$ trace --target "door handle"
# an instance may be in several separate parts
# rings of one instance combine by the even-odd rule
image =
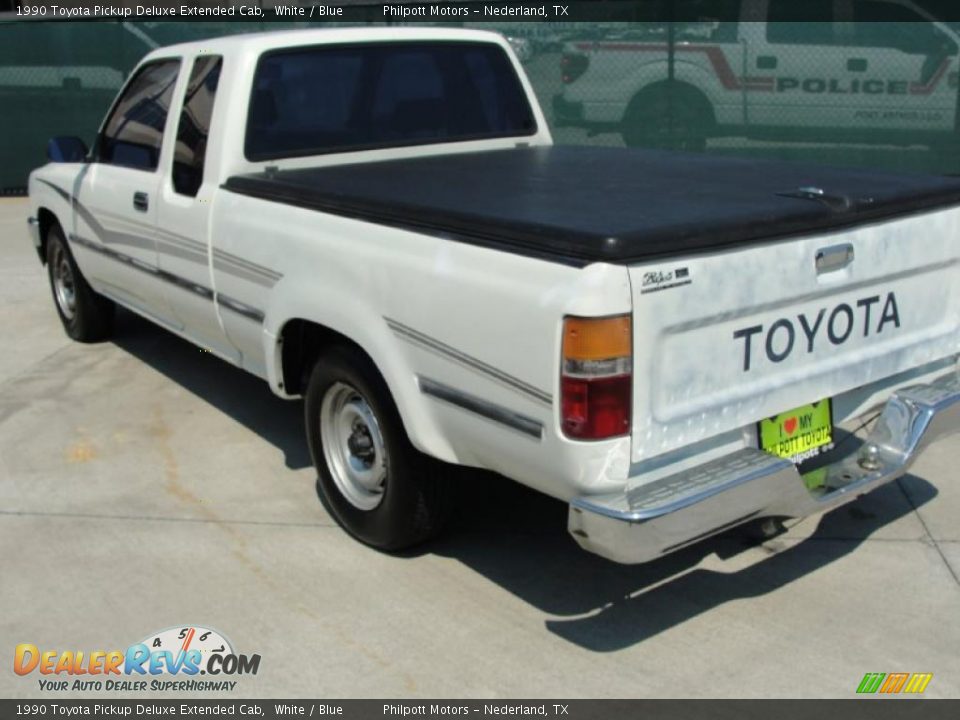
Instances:
[[[143,192],[135,192],[133,196],[133,208],[141,212],[147,212],[149,205],[149,201],[147,193]]]
[[[847,70],[853,72],[866,72],[868,68],[868,63],[866,59],[862,58],[850,58],[847,62]]]
[[[815,266],[818,274],[822,274],[836,271],[845,268],[853,262],[854,258],[854,250],[852,245],[848,243],[819,249],[815,255]]]
[[[757,69],[768,70],[772,70],[777,68],[778,64],[778,60],[776,56],[763,55],[765,56],[758,56],[756,62]]]

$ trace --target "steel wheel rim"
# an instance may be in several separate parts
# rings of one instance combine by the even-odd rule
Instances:
[[[66,252],[59,242],[55,247],[52,268],[56,301],[61,312],[67,320],[72,320],[76,313],[76,287],[73,272]]]
[[[388,460],[377,418],[365,397],[354,388],[344,383],[336,382],[324,394],[319,418],[321,439],[326,464],[339,491],[348,502],[359,510],[368,511],[375,509],[382,502],[388,475]]]

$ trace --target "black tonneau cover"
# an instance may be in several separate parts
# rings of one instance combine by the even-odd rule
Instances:
[[[580,266],[595,262],[632,263],[655,257],[718,249],[875,221],[883,218],[960,203],[960,179],[791,164],[773,161],[644,150],[579,147],[524,148],[233,176],[224,185],[230,191],[512,252]]]

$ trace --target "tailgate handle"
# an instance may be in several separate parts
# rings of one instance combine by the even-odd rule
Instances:
[[[852,244],[842,244],[838,245],[822,248],[817,251],[815,257],[815,262],[817,273],[820,274],[836,271],[846,267],[852,263],[854,256],[854,250]]]

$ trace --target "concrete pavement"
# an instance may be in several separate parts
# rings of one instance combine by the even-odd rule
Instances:
[[[24,200],[0,200],[0,542],[3,570],[0,591],[0,697],[39,697],[38,674],[20,678],[11,671],[14,645],[26,641],[47,649],[120,650],[166,627],[197,624],[222,630],[239,652],[263,656],[258,675],[240,678],[234,697],[441,697],[851,697],[864,672],[934,672],[927,697],[960,697],[960,490],[957,480],[957,436],[932,447],[908,477],[822,519],[809,519],[764,545],[748,546],[737,534],[715,539],[647,566],[621,567],[581,552],[565,533],[565,506],[501,480],[472,480],[459,515],[443,540],[401,558],[378,554],[352,541],[334,525],[316,498],[314,475],[302,435],[299,404],[276,400],[264,384],[138,318],[122,312],[115,341],[89,347],[67,341],[57,320],[44,273],[26,237]]]

